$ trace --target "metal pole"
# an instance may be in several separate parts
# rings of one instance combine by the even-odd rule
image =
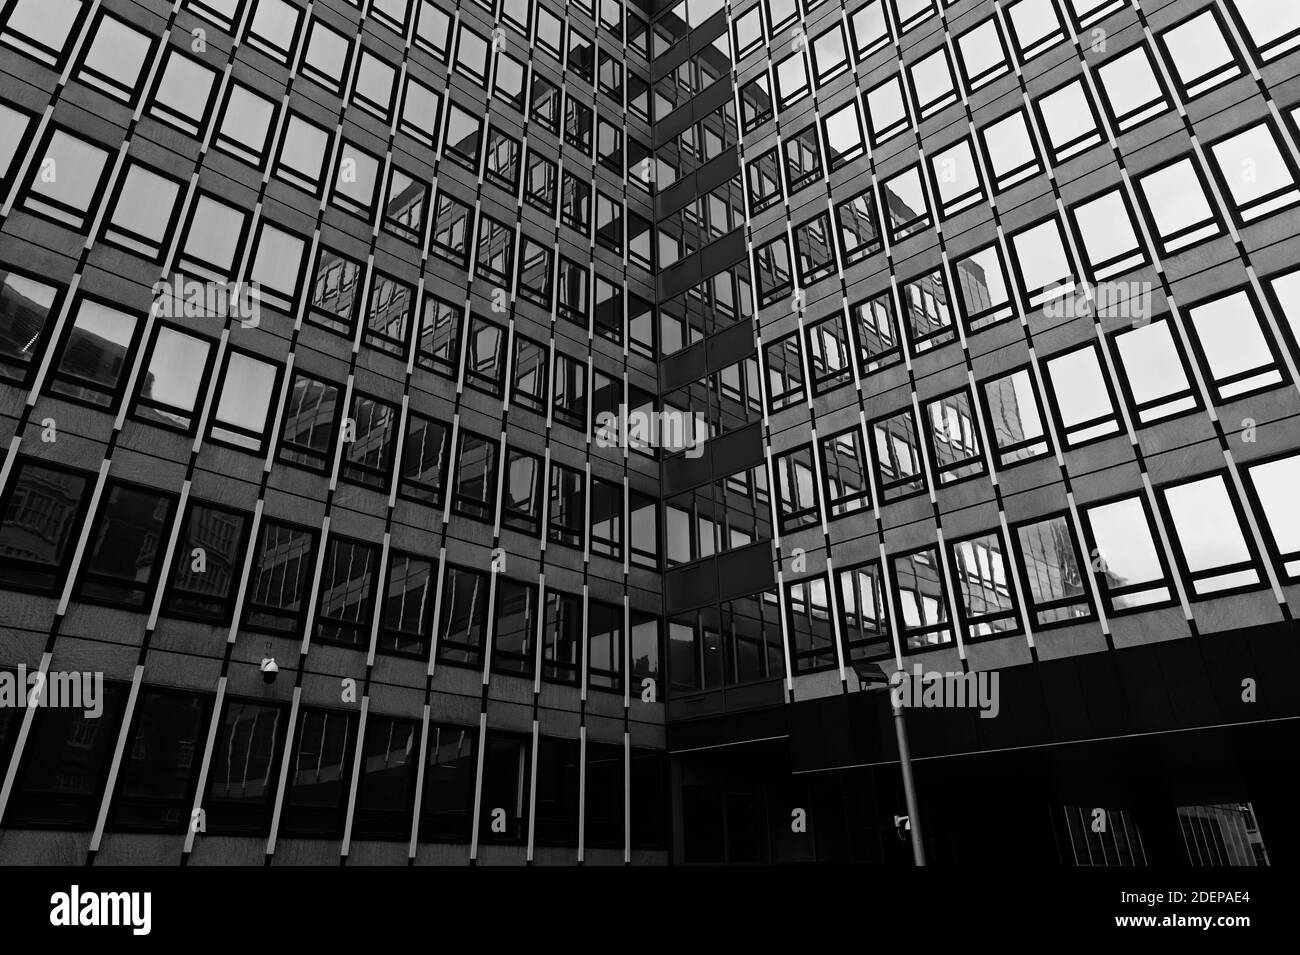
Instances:
[[[903,708],[899,703],[891,701],[893,705],[893,713],[908,815],[914,862],[915,866],[926,866],[921,825],[912,769]]]

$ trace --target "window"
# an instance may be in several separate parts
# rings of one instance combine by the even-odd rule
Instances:
[[[1300,455],[1294,455],[1248,466],[1247,471],[1257,510],[1264,518],[1262,525],[1270,547],[1284,578],[1290,580],[1300,579],[1300,516],[1297,512],[1294,490],[1300,481]]]
[[[287,312],[291,310],[303,280],[305,241],[278,228],[265,219],[259,224],[253,248],[250,276],[251,292],[260,302],[277,307]]]
[[[954,340],[955,331],[949,304],[949,296],[941,270],[937,269],[932,272],[904,284],[901,290],[913,354],[919,354]]]
[[[354,392],[349,418],[345,424],[344,445],[341,476],[344,480],[381,491],[389,487],[394,449],[394,433],[397,422],[398,412],[396,408],[384,402]]]
[[[1216,12],[1211,7],[1157,36],[1158,42],[1173,65],[1180,88],[1185,98],[1192,99],[1227,81],[1239,76],[1242,71],[1232,47],[1228,43]]]
[[[942,486],[984,473],[985,469],[979,432],[969,392],[965,389],[929,402],[925,405],[928,424],[926,432],[934,458],[937,481]]]
[[[301,72],[335,94],[341,93],[343,78],[347,72],[350,55],[350,44],[342,34],[326,25],[322,20],[313,18],[308,34],[306,51],[301,66]]]
[[[998,464],[1004,467],[1047,454],[1051,449],[1044,429],[1040,399],[1028,369],[1021,369],[997,379],[983,383],[983,387],[990,438],[998,454]]]
[[[762,45],[764,41],[760,7],[756,4],[734,20],[734,35],[735,61],[739,62]]]
[[[475,263],[475,272],[478,277],[501,286],[509,286],[514,273],[514,248],[515,230],[485,214],[480,214],[478,220],[478,242]]]
[[[447,378],[457,378],[463,308],[436,296],[425,296],[417,346],[417,364]]]
[[[962,309],[968,331],[973,332],[1012,317],[1014,309],[1011,303],[1007,273],[999,245],[992,244],[955,261],[955,272]]]
[[[145,687],[136,703],[132,736],[125,747],[117,778],[118,785],[108,826],[114,830],[182,833],[189,827],[200,762],[193,757],[201,749],[210,718],[211,701],[210,697]]]
[[[106,11],[101,11],[94,32],[82,62],[78,78],[133,107],[139,94],[139,82],[146,62],[152,58],[154,39]]]
[[[374,214],[379,180],[380,159],[364,151],[352,144],[344,141],[340,153],[339,165],[335,179],[332,200],[337,205],[361,217],[368,222]]]
[[[1276,136],[1269,124],[1263,122],[1223,139],[1209,146],[1215,173],[1231,201],[1234,217],[1240,226],[1300,202],[1300,190],[1296,186],[1297,174],[1292,163],[1279,148]]]
[[[361,292],[362,265],[322,245],[317,261],[306,321],[348,338],[353,337]]]
[[[765,348],[765,362],[768,379],[769,404],[772,412],[776,412],[804,401],[803,372],[797,333],[768,344]]]
[[[890,563],[898,609],[899,637],[905,651],[919,651],[953,642],[953,627],[937,548],[930,547],[892,558]]]
[[[165,614],[216,624],[224,624],[230,620],[237,587],[243,571],[243,556],[250,524],[247,514],[209,504],[191,502],[179,537],[170,586],[162,609]]]
[[[1012,256],[1019,275],[1022,303],[1026,309],[1033,309],[1073,292],[1076,287],[1073,268],[1066,248],[1060,223],[1054,218],[1027,228],[1011,236]]]
[[[296,372],[288,396],[278,458],[291,464],[321,473],[327,472],[332,462],[336,438],[335,430],[340,400],[340,391],[338,387]]]
[[[1140,44],[1132,49],[1109,60],[1097,69],[1101,92],[1109,107],[1118,132],[1123,132],[1150,119],[1169,108],[1163,85],[1152,66],[1150,56],[1145,46]]]
[[[180,267],[182,271],[226,284],[233,279],[249,218],[245,212],[201,193],[185,230]]]
[[[7,193],[12,181],[10,176],[19,171],[14,165],[14,160],[25,152],[30,137],[34,134],[36,127],[32,117],[0,102],[0,189]]]
[[[1123,190],[1118,188],[1070,208],[1070,216],[1082,240],[1082,251],[1090,279],[1095,282],[1105,281],[1147,263],[1147,256],[1133,224],[1133,217]]]
[[[374,604],[380,554],[376,546],[331,535],[327,545],[320,583],[320,598],[315,626],[315,637],[323,642],[363,648],[368,647],[374,615]]]
[[[612,849],[623,849],[625,844],[625,811],[626,807],[624,745],[588,742],[586,748],[585,790],[582,804],[585,812],[583,842],[585,847]],[[659,796],[642,791],[637,793],[637,800],[657,799]]]
[[[430,724],[427,731],[427,753],[419,830],[420,840],[427,841],[469,842],[471,833],[477,758],[477,733],[472,729]]]
[[[1172,599],[1167,568],[1153,532],[1153,524],[1144,498],[1136,495],[1118,500],[1087,506],[1082,510],[1092,570],[1111,613],[1116,613],[1170,603]]]
[[[528,154],[525,181],[524,199],[529,204],[550,216],[555,214],[557,191],[557,168],[555,163],[541,156],[535,150],[529,149]]]
[[[14,271],[0,271],[0,381],[22,387],[27,385],[36,367],[35,356],[44,354],[46,339],[53,327],[48,318],[57,310],[63,294],[59,289]]]
[[[1246,288],[1219,298],[1191,306],[1187,311],[1194,332],[1193,345],[1203,366],[1208,372],[1208,383],[1218,404],[1285,383],[1287,377],[1278,364],[1276,345],[1261,319],[1253,294]]]
[[[965,641],[1016,633],[1020,628],[1018,614],[1007,571],[1002,537],[998,530],[978,536],[953,542],[949,553],[954,571],[958,614]]]
[[[821,519],[817,498],[812,445],[805,445],[779,455],[774,459],[779,491],[781,533],[787,533],[818,524]]]
[[[580,265],[561,254],[559,264],[558,295],[557,310],[560,317],[585,328],[589,325],[588,281],[589,274],[586,266]]]
[[[482,521],[492,521],[496,492],[497,442],[464,430],[461,436],[452,504],[455,512]]]
[[[418,0],[417,24],[415,35],[416,43],[429,51],[439,60],[446,61],[449,49],[451,16],[440,8],[433,0]]]
[[[265,836],[269,833],[288,721],[286,708],[274,703],[261,703],[227,697],[219,723],[208,779],[208,786],[202,802],[206,815],[207,831],[215,834]]]
[[[1168,317],[1163,317],[1150,323],[1116,334],[1114,341],[1119,359],[1117,370],[1129,405],[1135,409],[1138,426],[1149,424],[1167,417],[1196,410],[1200,407],[1199,398],[1192,386],[1181,344],[1171,329]]]
[[[467,268],[469,241],[473,226],[473,213],[469,206],[440,190],[436,201],[431,251],[441,258],[462,269]]]
[[[386,202],[382,212],[381,224],[385,231],[415,246],[419,246],[422,242],[428,208],[429,185],[397,167],[392,165],[389,179]]]
[[[1007,51],[995,16],[958,37],[956,43],[957,56],[968,91],[973,92],[1008,71]]]
[[[87,717],[85,711],[69,707],[42,707],[35,712],[30,736],[6,813],[6,821],[11,825],[60,829],[89,830],[94,826],[101,803],[103,783],[113,756],[129,686],[105,680],[103,698],[103,712],[96,718]]]
[[[109,486],[95,518],[81,570],[78,597],[89,602],[139,609],[145,608],[158,576],[164,551],[161,542],[169,539],[175,502],[171,496],[154,490],[118,483]]]
[[[830,318],[810,326],[807,333],[808,358],[813,395],[819,395],[852,380],[852,370],[849,363],[849,343],[842,314],[836,314]],[[796,343],[797,339],[791,338],[783,349],[785,356],[795,364],[798,377],[792,381],[788,379],[785,384],[788,389],[792,384],[798,394],[795,400],[802,399],[801,377],[797,367],[799,359]],[[778,381],[773,376],[773,394],[775,398]]]
[[[829,216],[824,212],[816,217],[796,227],[794,234],[799,274],[800,286],[805,287],[835,273],[837,266]]]
[[[1236,0],[1232,7],[1244,25],[1254,47],[1263,61],[1275,59],[1300,45],[1300,10],[1287,4],[1274,2],[1270,0]]]
[[[436,567],[428,560],[398,551],[392,551],[388,556],[387,578],[377,648],[380,652],[425,658],[428,652],[427,636],[432,630],[432,615],[435,602]]]
[[[816,85],[820,87],[833,78],[848,71],[847,53],[842,25],[838,24],[814,39],[810,45],[814,66]]]
[[[293,57],[299,37],[301,12],[287,0],[258,0],[247,30],[246,38],[249,44],[282,63],[288,63]]]
[[[623,610],[621,606],[590,600],[587,607],[588,659],[587,684],[589,688],[618,693],[622,693]]]
[[[531,81],[531,95],[530,118],[555,135],[560,135],[560,121],[561,93],[558,87],[541,77],[540,73],[534,72]]]
[[[1020,183],[1041,171],[1041,167],[1023,111],[1016,111],[980,131],[984,151],[993,173],[993,188],[995,192],[1000,192]],[[1033,0],[1021,0],[1023,4]]]
[[[299,633],[306,611],[315,568],[316,536],[312,531],[269,519],[263,521],[253,555],[253,570],[248,582],[244,626],[255,631],[293,635]]]
[[[930,171],[938,200],[940,218],[947,218],[969,208],[985,199],[985,191],[969,138],[964,138],[931,156]]]
[[[73,554],[74,545],[88,506],[91,476],[32,459],[20,459],[7,492],[0,501],[0,581],[5,587],[51,594],[63,586]]]
[[[357,839],[405,840],[410,838],[416,780],[416,763],[419,757],[419,728],[417,722],[369,713],[366,723],[351,833]]]
[[[543,663],[542,677],[547,681],[574,685],[578,683],[578,670],[582,653],[583,615],[582,598],[547,589],[544,602],[542,659]]]
[[[549,482],[548,537],[550,541],[579,549],[583,546],[583,537],[586,519],[585,500],[585,476],[583,472],[552,462]]]
[[[882,583],[879,562],[872,562],[840,570],[837,575],[841,634],[843,641],[843,652],[846,662],[877,659],[893,655],[893,645],[889,627],[888,594]]]
[[[450,446],[448,426],[415,413],[409,413],[407,421],[399,488],[403,496],[435,506],[442,506]]]
[[[873,147],[879,147],[886,141],[906,129],[910,124],[898,76],[894,76],[871,89],[865,95],[865,114],[868,118]]]
[[[476,668],[482,667],[489,591],[489,580],[485,574],[448,564],[445,570],[437,637],[438,661],[452,665]]]
[[[931,227],[933,220],[927,202],[919,165],[914,165],[893,176],[882,184],[882,194],[891,241],[896,244]]]
[[[756,249],[754,254],[755,266],[758,282],[759,306],[763,307],[774,303],[790,292],[793,287],[791,278],[789,252],[786,237],[783,233]]]
[[[873,194],[869,188],[836,206],[836,214],[841,258],[846,268],[880,251],[882,247],[878,219],[875,209]]]
[[[748,189],[751,215],[756,215],[782,200],[782,185],[777,156],[777,151],[774,146],[747,165]]]
[[[1083,621],[1093,616],[1091,601],[1081,569],[1084,565],[1071,523],[1066,515],[1062,514],[1019,526],[1016,532],[1025,584],[1024,590],[1029,596],[1028,609],[1033,615],[1036,627],[1043,628]]]
[[[270,426],[271,399],[278,389],[279,370],[276,366],[238,351],[228,352],[220,378],[219,398],[209,433],[211,439],[257,453],[263,449]]]
[[[81,0],[16,0],[4,12],[8,18],[0,37],[5,44],[56,69],[61,68],[71,44],[70,40],[78,31],[88,8]]]
[[[1218,474],[1161,489],[1161,497],[1166,519],[1173,529],[1174,547],[1182,573],[1190,582],[1193,596],[1201,597],[1254,588],[1261,582],[1254,547],[1245,535],[1240,518],[1241,510],[1223,475]]]
[[[100,200],[107,170],[108,151],[55,127],[46,139],[40,153],[41,161],[34,169],[23,205],[26,210],[45,217],[79,232],[86,232],[94,205]]]
[[[1222,228],[1207,196],[1205,184],[1194,160],[1189,155],[1161,168],[1138,177],[1138,195],[1155,227],[1154,238],[1162,255],[1168,255],[1221,234]]]
[[[352,93],[353,101],[385,122],[390,121],[394,100],[396,72],[393,66],[373,54],[368,50],[363,49],[361,55]]]
[[[590,156],[592,145],[593,110],[579,102],[570,94],[566,94],[564,114],[565,118],[564,129],[564,139],[567,144],[577,149],[585,156]]]
[[[330,150],[331,132],[291,112],[288,119],[275,169],[276,176],[316,196],[320,196],[325,183],[324,167],[327,154]]]
[[[619,561],[623,559],[623,484],[592,476],[590,493],[590,548],[593,553]]]
[[[926,490],[925,471],[920,443],[913,414],[909,409],[875,422],[872,426],[875,454],[875,464],[883,503],[897,500]]]
[[[895,11],[897,16],[899,32],[904,33],[928,19],[935,13],[935,0],[895,0]]]
[[[278,109],[276,104],[239,83],[232,83],[223,108],[215,142],[217,147],[237,158],[259,168],[265,161],[265,154]]]
[[[796,51],[774,65],[778,109],[784,110],[809,93],[810,88],[807,64],[801,51]]]
[[[467,112],[454,103],[449,103],[446,133],[444,139],[445,154],[474,174],[478,174],[482,135],[482,119]]]
[[[282,835],[293,837],[338,838],[342,836],[351,786],[351,779],[359,717],[355,714],[304,706],[300,715],[291,759],[280,829]]]
[[[158,324],[144,366],[146,370],[142,377],[134,411],[142,419],[190,434],[195,424],[198,397],[205,393],[213,354],[212,343],[165,324]]]
[[[1051,0],[1017,0],[1006,8],[1009,28],[1022,64],[1045,51],[1064,38],[1065,34]]]
[[[823,120],[823,132],[828,160],[828,172],[833,172],[863,155],[865,151],[865,140],[863,135],[858,100],[854,98],[829,114]]]
[[[788,194],[792,195],[821,178],[823,174],[821,156],[815,127],[811,126],[788,138],[784,144],[786,175]]]
[[[861,428],[855,426],[843,432],[820,440],[822,460],[825,472],[828,518],[833,519],[860,511],[871,505],[871,491],[867,476],[867,462]]]
[[[544,736],[539,738],[538,763],[535,790],[536,818],[534,824],[534,840],[538,845],[577,847],[579,834],[578,813],[581,802],[579,791],[581,777],[580,746],[578,740],[563,740]]]
[[[510,447],[507,451],[506,475],[503,485],[502,525],[534,538],[540,534],[542,463],[538,456]]]
[[[860,62],[889,43],[891,39],[890,28],[885,7],[885,0],[871,0],[851,13],[849,22],[855,58]]]
[[[412,325],[415,296],[413,290],[408,286],[383,273],[375,272],[368,301],[368,311],[364,341],[367,345],[386,352],[400,359],[405,359],[409,329]]]
[[[919,121],[923,120],[956,102],[958,97],[946,46],[940,45],[931,53],[909,66],[910,84]]]
[[[483,842],[522,844],[525,838],[530,804],[531,747],[527,738],[515,737],[489,732],[486,738],[482,773],[480,827],[480,838]],[[498,826],[504,818],[505,832],[500,832]]]
[[[850,327],[855,338],[860,373],[863,377],[902,359],[901,342],[893,298],[886,292],[871,299],[856,303],[850,307]]]
[[[206,118],[211,113],[217,91],[217,73],[197,61],[180,53],[176,47],[168,49],[166,60],[154,88],[152,105],[149,111],[151,115],[175,127],[191,137],[198,138]]]
[[[96,300],[81,298],[75,306],[75,316],[66,334],[47,386],[49,393],[113,413],[117,409],[124,383],[134,362],[140,322],[138,318]]]
[[[406,80],[401,112],[401,130],[429,147],[436,147],[442,107],[442,95],[408,75]]]
[[[743,85],[740,91],[740,99],[742,115],[742,132],[748,134],[772,118],[773,114],[773,104],[768,73],[765,71]]]
[[[505,190],[513,196],[517,190],[519,181],[519,142],[493,126],[489,131],[484,175],[487,179]]]
[[[787,585],[787,612],[791,665],[795,675],[828,669],[835,666],[837,662],[826,579],[823,575],[804,580],[795,581]],[[674,656],[671,670],[675,685],[679,678],[678,658]],[[675,631],[681,625],[674,623],[670,627]]]
[[[1121,426],[1109,380],[1102,367],[1100,354],[1095,342],[1055,356],[1046,361],[1046,371],[1062,442],[1065,447],[1072,448],[1119,433]]]
[[[1077,79],[1039,98],[1033,104],[1045,134],[1045,138],[1053,164],[1059,164],[1100,143],[1102,139],[1096,112],[1083,80]]]

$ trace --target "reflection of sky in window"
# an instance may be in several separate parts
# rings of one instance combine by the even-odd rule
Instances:
[[[1168,48],[1179,76],[1185,82],[1207,74],[1233,61],[1235,56],[1228,46],[1212,14],[1207,11],[1161,35]]]
[[[934,156],[933,163],[937,173],[938,187],[943,201],[948,202],[967,194],[979,187],[973,158],[968,140],[963,139],[952,147]]]
[[[82,211],[88,209],[107,158],[107,152],[91,144],[57,130],[51,138],[46,160],[53,163],[50,177],[43,174],[43,167],[39,167],[31,185],[33,192]]]
[[[111,220],[113,225],[155,242],[161,242],[165,232],[180,188],[175,182],[163,178],[140,166],[132,166],[127,174]]]
[[[1206,358],[1215,379],[1220,381],[1237,373],[1273,364],[1272,356],[1247,295],[1242,291],[1190,309],[1192,322]]]
[[[1022,0],[1012,6],[1008,10],[1015,32],[1022,48],[1028,48],[1038,40],[1048,35],[1058,28],[1059,24],[1055,13],[1049,0]]]
[[[1068,280],[1070,276],[1070,270],[1056,220],[1049,220],[1012,237],[1024,280],[1026,291],[1032,292]]]
[[[1088,508],[1087,514],[1100,558],[1104,560],[1111,584],[1116,587],[1159,580],[1162,576],[1160,561],[1140,499],[1136,497]]]
[[[1184,159],[1172,165],[1143,177],[1139,182],[1161,235],[1167,235],[1213,216],[1190,159]]]
[[[895,77],[880,86],[872,90],[867,94],[869,114],[873,129],[879,131],[890,127],[905,118],[904,106],[897,77]]]
[[[201,121],[215,77],[215,72],[174,52],[170,56],[159,91],[156,96],[156,102],[196,122]]]
[[[61,49],[82,6],[81,0],[19,0],[16,7],[9,14],[9,21],[4,32],[18,32],[56,50]]]
[[[217,411],[217,418],[222,422],[257,432],[261,431],[268,412],[275,372],[273,366],[238,353],[232,353],[222,388],[221,398]]]
[[[210,347],[208,342],[164,327],[160,329],[149,367],[150,385],[150,397],[155,401],[187,412],[194,409],[202,372]]]
[[[1162,98],[1162,94],[1144,47],[1139,47],[1101,66],[1098,72],[1111,104],[1117,115],[1122,116],[1148,103]]]
[[[1068,427],[1111,414],[1113,410],[1105,381],[1098,362],[1095,349],[1087,347],[1048,361],[1048,368],[1064,424]]]
[[[946,56],[945,47],[941,46],[933,53],[911,67],[911,74],[919,102],[924,105],[937,99],[953,89],[953,81]]]
[[[1179,357],[1167,321],[1161,320],[1118,336],[1116,340],[1134,398],[1140,404],[1171,394],[1184,391],[1188,386],[1187,376]]]
[[[1211,147],[1236,202],[1241,205],[1291,185],[1293,181],[1274,139],[1267,126],[1262,124]]]
[[[1295,341],[1300,341],[1300,269],[1274,279],[1271,284],[1282,308],[1284,320],[1289,324]]]
[[[1092,111],[1081,81],[1077,80],[1039,100],[1038,105],[1044,119],[1049,138],[1055,148],[1059,148],[1095,128]]]
[[[1222,477],[1216,476],[1164,490],[1180,544],[1189,568],[1194,572],[1247,561],[1250,555]]]
[[[75,324],[76,328],[88,335],[92,335],[124,348],[129,345],[136,325],[135,317],[92,301],[85,300],[81,304]]]
[[[229,268],[232,264],[244,218],[243,213],[231,207],[205,196],[200,197],[185,246],[185,254],[222,268]]]
[[[106,16],[101,21],[83,65],[127,87],[134,87],[144,64],[150,41],[148,37],[111,16]]]
[[[1250,476],[1260,500],[1279,551],[1284,555],[1300,551],[1300,501],[1295,492],[1300,486],[1300,453],[1290,457],[1251,467]]]
[[[1022,112],[1016,112],[987,128],[985,138],[990,161],[995,171],[1000,175],[1033,161],[1035,156],[1033,145]]]
[[[289,48],[297,23],[299,12],[284,0],[259,0],[252,20],[251,31],[276,44],[282,48]]]
[[[1090,263],[1099,264],[1132,251],[1139,244],[1129,215],[1119,190],[1115,190],[1076,207],[1074,211]]]

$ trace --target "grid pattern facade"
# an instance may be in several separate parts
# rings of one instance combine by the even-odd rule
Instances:
[[[667,805],[660,666],[655,454],[592,441],[600,410],[653,398],[652,275],[627,255],[624,220],[635,216],[648,245],[650,194],[624,181],[624,135],[648,139],[648,126],[621,120],[625,74],[646,74],[645,21],[618,3],[449,3],[444,0],[6,0],[0,14],[3,305],[0,320],[4,458],[0,540],[5,667],[104,673],[103,713],[7,705],[0,713],[2,853],[9,860],[367,862],[663,862]]]

